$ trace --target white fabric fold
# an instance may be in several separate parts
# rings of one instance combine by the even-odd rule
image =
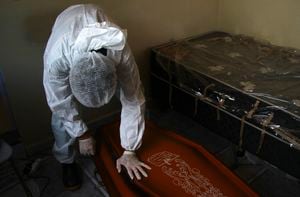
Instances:
[[[79,32],[77,39],[75,41],[74,45],[74,49],[83,52],[85,52],[93,50],[97,50],[103,48],[109,49],[112,50],[123,50],[124,47],[126,43],[126,31],[124,30],[120,30],[120,28],[108,22],[101,22],[103,23],[99,23],[89,24]]]

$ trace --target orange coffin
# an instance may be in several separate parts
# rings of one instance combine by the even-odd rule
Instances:
[[[119,123],[110,124],[104,127],[97,138],[97,144],[98,152],[96,158],[96,165],[99,172],[108,191],[111,196],[203,196],[207,197],[224,196],[259,196],[254,192],[243,182],[220,162],[212,155],[201,146],[178,135],[173,132],[162,129],[147,121],[142,146],[137,153],[140,159],[151,166],[152,170],[148,171],[148,178],[144,178],[140,181],[135,180],[131,181],[124,168],[119,175],[115,167],[115,161],[121,155],[123,150],[120,145],[119,132]]]

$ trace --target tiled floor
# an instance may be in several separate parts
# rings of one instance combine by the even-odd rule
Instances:
[[[40,196],[47,197],[54,197],[52,196],[61,197],[77,197],[81,196],[94,197],[98,197],[105,196],[100,191],[95,184],[93,184],[89,177],[83,172],[83,184],[81,188],[75,192],[65,191],[63,185],[61,181],[61,171],[60,164],[55,160],[53,156],[46,156],[40,164],[39,168],[31,177],[24,178],[26,179],[26,183],[30,189],[34,197]],[[6,191],[1,193],[0,194],[1,197],[21,197],[26,196],[23,189],[19,183]],[[17,183],[17,177],[12,178],[14,179],[9,179]],[[89,161],[87,162],[90,164],[94,164],[87,159],[83,159]],[[90,165],[87,169],[93,169]],[[46,190],[42,191],[44,187]],[[79,161],[80,163],[82,159],[80,159]]]
[[[222,162],[243,180],[250,185],[250,187],[262,196],[269,197],[291,197],[300,196],[300,181],[288,175],[253,155],[247,152],[246,152],[244,157],[236,157],[236,146],[225,139],[211,132],[187,117],[173,111],[168,111],[166,112],[155,112],[151,113],[151,118],[161,127],[171,129],[184,136],[200,144],[217,157]]]
[[[300,183],[277,169],[248,153],[243,157],[239,158],[235,157],[236,147],[226,140],[212,133],[190,119],[173,111],[160,112],[152,111],[148,117],[161,127],[170,129],[202,145],[245,181],[256,191],[262,196],[271,197],[289,197],[300,196]],[[32,192],[34,197],[39,196],[44,186],[45,188],[42,196],[47,197],[82,197],[96,197],[105,196],[105,193],[102,192],[105,188],[98,183],[94,172],[95,168],[91,160],[82,157],[77,160],[84,171],[83,176],[84,181],[81,189],[75,192],[65,191],[61,181],[61,170],[58,162],[49,154],[43,156],[38,169],[34,174],[35,178],[27,178],[27,182]],[[16,196],[20,197],[25,196],[21,186],[17,184],[4,192],[0,193],[0,197],[7,197]],[[17,160],[21,169],[26,161]],[[0,172],[0,178],[3,179]]]

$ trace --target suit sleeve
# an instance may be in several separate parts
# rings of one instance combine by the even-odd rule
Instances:
[[[140,79],[138,68],[136,64],[135,60],[127,43],[123,51],[120,64],[117,67],[117,73],[120,86],[120,99],[122,106],[121,117],[120,132],[121,144],[124,149],[134,151],[140,147],[142,143],[142,138],[144,133],[145,123],[144,118],[145,104],[145,100],[142,89],[142,85]]]

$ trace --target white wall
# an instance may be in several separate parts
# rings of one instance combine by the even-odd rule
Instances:
[[[266,40],[277,45],[300,48],[300,0],[219,0],[218,25],[220,30],[233,33],[250,35],[260,39]]]
[[[43,69],[42,60],[43,51],[52,25],[57,14],[69,5],[81,2],[74,0],[1,0],[0,5],[0,68],[4,73],[11,102],[18,126],[23,139],[28,146],[39,143],[51,137],[50,126],[50,112],[47,106],[42,85],[42,73]],[[95,0],[90,2],[94,2],[101,6],[119,25],[128,30],[129,36],[129,41],[138,62],[141,74],[141,77],[147,88],[149,76],[149,47],[166,42],[172,39],[176,39],[198,34],[213,30],[217,27],[217,19],[216,15],[218,6],[218,0],[166,0],[162,1],[158,0]],[[118,108],[117,102],[103,109],[90,111],[88,119],[96,118],[102,114],[106,114]]]

